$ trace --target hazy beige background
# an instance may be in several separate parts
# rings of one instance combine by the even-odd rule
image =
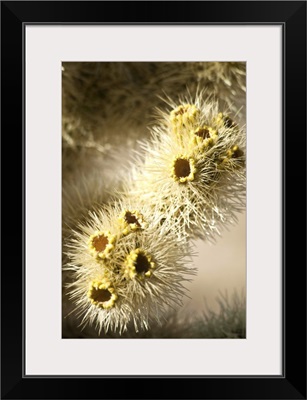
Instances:
[[[213,310],[218,311],[219,307],[216,298],[219,294],[219,291],[227,291],[230,298],[234,290],[245,293],[246,289],[246,216],[245,212],[239,215],[239,221],[237,225],[230,226],[228,230],[224,230],[221,237],[217,239],[216,244],[205,243],[199,239],[196,243],[196,249],[199,255],[193,258],[198,271],[197,277],[187,286],[191,291],[190,295],[192,299],[185,299],[185,306],[192,311],[202,311],[206,300],[206,305]]]

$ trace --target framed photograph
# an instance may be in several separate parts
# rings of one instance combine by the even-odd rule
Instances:
[[[2,111],[3,185],[2,308],[2,362],[1,395],[3,399],[96,399],[166,399],[306,399],[306,238],[299,228],[306,220],[306,5],[303,1],[250,2],[246,1],[150,2],[23,2],[3,1],[1,5],[2,47]],[[16,230],[22,225],[21,255],[16,259]],[[21,198],[23,204],[11,207],[14,198]],[[22,175],[14,171],[21,159]]]

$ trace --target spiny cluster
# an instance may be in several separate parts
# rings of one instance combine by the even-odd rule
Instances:
[[[136,197],[141,201],[151,204],[154,212],[161,214],[161,229],[165,232],[175,232],[180,239],[197,237],[210,239],[214,239],[214,233],[220,233],[221,228],[226,224],[236,220],[236,213],[245,207],[245,131],[224,111],[220,111],[218,102],[211,99],[204,99],[204,93],[199,93],[195,100],[185,99],[176,104],[169,100],[171,108],[169,112],[161,112],[159,125],[152,128],[152,140],[141,143],[145,154],[142,159],[136,160],[129,189],[131,197]]]
[[[151,320],[159,321],[170,305],[181,304],[181,299],[185,292],[184,283],[187,279],[187,275],[195,274],[189,259],[191,253],[186,246],[178,246],[177,238],[170,234],[166,235],[160,231],[160,219],[151,213],[151,209],[145,206],[140,207],[127,201],[119,201],[112,206],[90,213],[86,224],[81,224],[68,245],[68,255],[71,260],[67,269],[73,271],[75,279],[69,286],[70,297],[75,301],[77,315],[83,316],[81,324],[96,324],[99,332],[103,329],[122,332],[126,330],[129,323],[133,322],[136,332],[140,329],[148,329]]]

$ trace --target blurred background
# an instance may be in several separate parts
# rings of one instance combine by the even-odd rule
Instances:
[[[246,286],[246,215],[243,213],[239,215],[238,224],[234,225],[228,230],[224,230],[221,237],[217,239],[216,244],[205,243],[199,240],[195,243],[198,254],[194,259],[195,264],[198,270],[197,277],[189,287],[191,291],[192,300],[185,300],[185,305],[193,310],[203,310],[205,300],[206,306],[212,310],[218,312],[219,310],[219,304],[217,300],[221,293],[231,295],[235,292],[244,295]]]

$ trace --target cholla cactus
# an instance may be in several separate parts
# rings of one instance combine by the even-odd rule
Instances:
[[[206,99],[204,93],[199,93],[195,99],[182,99],[179,104],[170,103],[172,108],[170,112],[161,112],[160,124],[152,128],[152,141],[143,141],[144,160],[138,161],[130,185],[130,194],[153,206],[154,212],[161,213],[163,220],[163,230],[176,232],[180,240],[188,237],[213,239],[215,233],[220,233],[222,227],[234,221],[238,212],[245,208],[245,132],[230,117],[227,112],[220,111],[218,102],[211,99]]]
[[[66,269],[74,272],[75,279],[69,286],[70,297],[77,303],[77,313],[83,316],[82,324],[92,323],[96,321],[99,331],[117,330],[121,332],[126,330],[128,322],[133,321],[136,331],[140,328],[148,329],[150,320],[159,320],[169,307],[180,304],[185,291],[184,282],[195,273],[191,263],[191,250],[186,246],[179,247],[175,235],[161,233],[159,219],[145,206],[121,201],[112,206],[90,213],[86,225],[80,225],[78,231],[74,231],[74,237],[69,240],[67,245],[70,262]],[[126,230],[130,224],[132,229]],[[134,221],[140,221],[139,225]]]

